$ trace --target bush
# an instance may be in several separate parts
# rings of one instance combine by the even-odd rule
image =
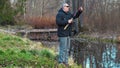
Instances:
[[[44,16],[42,17],[31,17],[27,18],[27,22],[32,26],[34,26],[32,27],[36,29],[43,28],[55,28],[56,27],[55,18],[54,16]]]

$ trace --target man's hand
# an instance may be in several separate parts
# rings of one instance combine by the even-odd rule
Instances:
[[[79,9],[79,11],[83,11],[83,7],[79,7],[78,11]]]
[[[68,22],[69,24],[73,22],[73,18],[72,18],[68,20]]]

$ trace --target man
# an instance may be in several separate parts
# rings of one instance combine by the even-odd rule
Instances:
[[[82,13],[83,9],[82,7],[79,8],[77,13],[73,15],[69,12],[70,8],[69,4],[65,3],[64,3],[61,9],[59,10],[57,15],[56,16],[56,23],[58,27],[57,36],[58,34],[60,44],[59,47],[59,55],[58,62],[60,63],[64,63],[62,64],[68,65],[68,58],[69,52],[70,42],[70,38],[69,37],[71,36],[71,32],[72,28],[71,27],[73,26],[71,26],[73,22],[73,19],[78,18],[81,13]],[[65,26],[68,25],[68,27]]]

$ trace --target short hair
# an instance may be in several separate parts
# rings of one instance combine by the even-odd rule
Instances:
[[[66,4],[70,5],[67,3],[63,3],[62,6],[62,8],[66,6]]]

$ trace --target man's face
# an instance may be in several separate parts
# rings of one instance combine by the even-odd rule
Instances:
[[[68,4],[66,4],[63,6],[63,10],[66,12],[68,12],[70,8]]]

